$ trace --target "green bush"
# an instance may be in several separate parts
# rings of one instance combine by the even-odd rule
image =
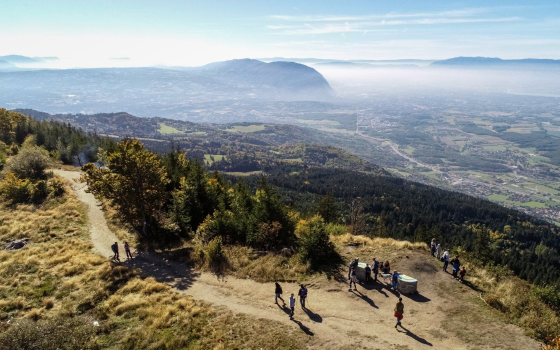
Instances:
[[[8,172],[5,176],[4,180],[0,184],[0,194],[13,203],[21,203],[29,201],[33,192],[34,188],[33,184],[31,183],[29,179],[18,179],[12,172]]]
[[[304,263],[309,262],[312,269],[319,269],[330,266],[334,266],[340,263],[341,259],[333,244],[330,240],[329,235],[325,229],[324,221],[320,216],[316,216],[308,221],[298,223],[297,233],[299,237],[299,248],[298,252],[301,260]]]
[[[346,226],[338,224],[333,223],[325,224],[325,228],[324,228],[328,235],[343,235],[349,232],[348,231],[346,227]]]
[[[31,195],[31,200],[36,203],[42,202],[42,201],[46,199],[49,193],[47,182],[43,180],[40,180],[34,184],[33,189]]]
[[[544,286],[544,287],[532,285],[531,288],[531,293],[553,309],[559,312],[560,308],[560,294],[558,290],[555,286]]]
[[[210,241],[205,250],[208,264],[211,269],[215,271],[222,270],[226,262],[226,258],[223,250],[222,241],[222,237],[216,237]]]
[[[63,195],[65,191],[64,185],[62,181],[58,178],[54,178],[49,180],[48,185],[48,190],[50,195],[54,197],[58,197]]]
[[[5,167],[7,172],[12,172],[19,178],[27,178],[38,179],[46,177],[44,171],[49,165],[49,160],[48,153],[38,147],[25,147],[17,154],[9,159]]]

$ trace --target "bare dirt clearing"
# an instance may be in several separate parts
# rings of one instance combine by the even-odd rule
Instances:
[[[523,335],[523,331],[518,327],[498,321],[498,313],[487,308],[469,288],[457,282],[437,267],[433,258],[426,252],[403,251],[385,252],[391,256],[376,256],[394,261],[391,267],[419,279],[419,293],[411,296],[402,295],[405,308],[403,324],[405,329],[395,330],[393,313],[398,294],[390,289],[385,283],[373,283],[367,286],[359,285],[357,291],[349,291],[347,284],[320,276],[310,277],[306,282],[309,290],[308,309],[304,310],[298,304],[293,322],[288,317],[289,310],[286,306],[274,304],[274,283],[258,283],[251,280],[228,277],[218,277],[209,273],[200,273],[183,264],[165,260],[161,254],[149,252],[137,252],[134,258],[122,263],[141,269],[146,274],[173,287],[177,291],[211,303],[216,307],[225,307],[236,313],[279,322],[301,329],[309,338],[308,347],[314,349],[423,349],[436,348],[459,349],[538,349],[538,343]],[[80,200],[87,205],[88,224],[95,251],[110,258],[113,254],[109,246],[119,239],[109,230],[99,203],[93,195],[85,192],[85,184],[73,181],[80,173],[66,170],[54,170],[55,174],[70,180],[72,188]],[[294,283],[282,283],[286,302],[290,293],[297,294],[298,286]],[[343,254],[353,254],[352,248],[347,248]],[[119,243],[123,257],[122,243]]]

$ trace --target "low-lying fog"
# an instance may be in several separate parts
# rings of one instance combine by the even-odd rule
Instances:
[[[370,68],[356,67],[337,67],[325,65],[312,66],[325,77],[340,98],[359,99],[374,95],[395,94],[399,95],[406,94],[426,94],[471,92],[496,92],[516,94],[560,97],[560,68],[553,67],[543,68],[502,69],[448,68],[408,66],[374,66]]]

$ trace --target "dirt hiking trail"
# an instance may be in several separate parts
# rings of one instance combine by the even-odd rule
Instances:
[[[234,312],[275,321],[298,328],[309,337],[309,349],[394,349],[398,350],[429,349],[539,349],[537,342],[525,336],[519,327],[498,321],[497,313],[482,304],[469,288],[459,283],[433,265],[433,258],[423,252],[404,251],[393,253],[393,268],[413,276],[419,280],[419,293],[411,296],[403,295],[404,310],[403,329],[395,330],[394,308],[399,294],[391,290],[385,282],[358,285],[358,291],[348,291],[348,285],[322,276],[311,277],[306,283],[309,293],[306,310],[297,303],[294,320],[289,319],[287,306],[274,304],[274,283],[258,283],[252,280],[229,277],[218,277],[210,273],[200,273],[181,263],[165,260],[161,254],[150,252],[133,252],[134,259],[125,261],[123,245],[108,227],[100,204],[91,193],[85,193],[86,185],[73,180],[81,176],[79,172],[54,169],[54,173],[70,181],[70,185],[79,200],[87,206],[88,226],[95,252],[110,258],[114,255],[109,246],[118,241],[122,262],[132,267],[139,268],[147,275],[169,285],[177,291],[210,303],[219,308],[226,308]],[[297,295],[299,286],[294,283],[281,283],[284,292],[282,296],[287,304],[290,293]]]

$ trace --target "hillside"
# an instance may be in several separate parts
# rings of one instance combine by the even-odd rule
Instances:
[[[3,250],[0,255],[0,274],[9,282],[1,289],[0,318],[18,320],[0,326],[0,350],[16,348],[31,343],[40,348],[60,348],[65,342],[71,348],[148,348],[154,344],[165,349],[198,348],[272,347],[282,349],[344,349],[356,346],[407,349],[428,347],[536,349],[539,344],[522,333],[539,340],[558,332],[558,292],[555,286],[556,236],[552,228],[529,216],[478,199],[383,175],[341,169],[346,162],[357,163],[350,155],[338,160],[338,150],[317,146],[296,145],[288,149],[302,161],[269,162],[266,177],[235,178],[208,171],[176,149],[159,156],[145,149],[139,141],[129,139],[115,143],[56,122],[39,122],[16,113],[0,110],[3,169],[0,185],[0,238],[6,241],[28,237],[29,244],[18,250]],[[367,262],[374,256],[420,281],[418,294],[402,295],[406,306],[404,328],[394,331],[391,314],[398,294],[385,283],[362,283],[354,290],[347,290],[347,261],[355,255]],[[459,257],[470,273],[463,285],[439,270],[442,264],[427,254],[426,242],[434,237]],[[58,169],[51,173],[47,166],[61,168],[60,144],[69,140],[78,150],[96,145],[97,157],[107,168],[87,164],[79,171]],[[288,308],[272,303],[272,281],[281,281],[286,296],[299,288],[293,282],[305,283],[310,290],[306,308],[297,308],[295,318],[287,318]],[[532,286],[495,263],[504,257],[540,273]],[[109,245],[116,241],[132,244],[132,258],[107,261],[111,254]],[[526,270],[515,270],[519,265],[512,264],[512,270],[521,276]],[[306,158],[318,163],[312,166],[303,164]],[[378,321],[372,329],[371,315]]]
[[[303,100],[308,99],[324,99],[334,94],[332,89],[324,77],[314,69],[305,65],[292,62],[280,61],[267,63],[251,59],[240,59],[213,63],[197,68],[188,69],[190,71],[205,75],[208,74],[226,84],[245,84],[251,86],[259,86],[277,89],[282,92],[285,96],[289,96],[293,99]]]
[[[133,137],[139,138],[152,150],[162,154],[168,152],[174,144],[189,153],[189,157],[197,158],[206,162],[215,169],[235,172],[244,171],[260,171],[271,162],[283,161],[292,162],[302,162],[302,165],[319,166],[328,166],[372,172],[382,174],[388,174],[383,169],[339,148],[324,146],[334,136],[312,129],[290,125],[241,123],[237,124],[203,124],[160,118],[139,118],[126,113],[108,113],[91,115],[79,114],[60,114],[54,115],[29,109],[19,109],[15,111],[39,120],[51,120],[62,123],[69,123],[88,132],[95,132],[101,135],[108,135],[114,138]]]

